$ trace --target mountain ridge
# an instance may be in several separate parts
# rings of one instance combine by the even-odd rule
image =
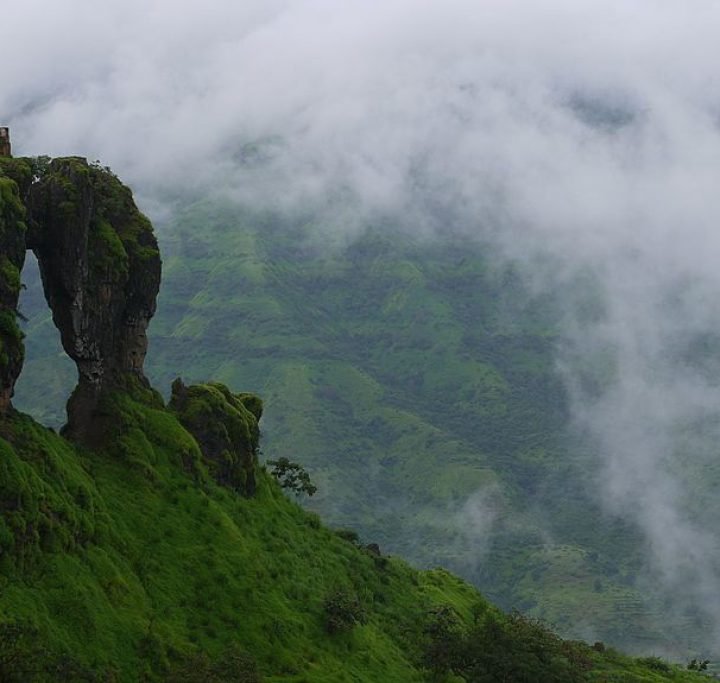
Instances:
[[[109,171],[75,158],[0,161],[0,240],[5,261],[0,272],[0,373],[4,401],[0,424],[0,676],[7,681],[98,680],[252,681],[449,680],[588,681],[690,681],[695,677],[656,659],[631,660],[603,647],[561,641],[542,626],[519,616],[504,616],[473,589],[444,570],[419,572],[346,534],[325,529],[317,516],[291,502],[257,460],[262,402],[254,395],[234,393],[220,383],[188,385],[177,379],[169,407],[143,376],[145,327],[153,313],[160,263],[150,224],[138,215],[129,192]],[[9,399],[23,363],[22,334],[16,321],[26,234],[37,246],[38,215],[56,221],[49,253],[37,247],[45,288],[66,348],[79,366],[79,388],[68,401],[68,427],[61,436],[14,409]],[[61,237],[66,228],[73,262],[70,282],[51,277],[52,264],[65,263]],[[34,195],[47,200],[41,213],[31,199]]]

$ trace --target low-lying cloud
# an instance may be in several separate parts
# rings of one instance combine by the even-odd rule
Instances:
[[[706,440],[699,446],[681,435],[719,417],[720,374],[710,366],[690,362],[686,351],[704,339],[720,339],[720,79],[718,75],[720,4],[706,0],[696,2],[595,0],[384,1],[274,0],[209,3],[69,0],[61,4],[32,0],[15,6],[0,47],[0,60],[5,66],[0,94],[0,114],[11,128],[17,154],[80,154],[110,165],[151,201],[212,187],[262,205],[282,208],[338,206],[340,196],[362,216],[402,215],[407,225],[427,233],[446,230],[496,239],[510,258],[533,261],[540,252],[552,259],[552,276],[538,274],[538,286],[592,274],[604,311],[589,320],[584,311],[569,306],[560,364],[572,394],[576,423],[596,439],[604,459],[602,491],[608,507],[640,524],[649,541],[652,571],[720,623],[720,606],[712,596],[720,575],[715,530],[687,511],[692,495],[676,464],[710,461]],[[588,392],[579,369],[590,354],[606,354],[610,368],[601,391]],[[326,223],[337,232],[353,232],[363,222],[331,213]]]

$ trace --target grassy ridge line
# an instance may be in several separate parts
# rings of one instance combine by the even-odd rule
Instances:
[[[44,648],[69,654],[85,666],[99,670],[117,670],[121,680],[132,680],[141,671],[153,678],[168,670],[176,659],[197,649],[215,657],[235,642],[254,656],[270,680],[379,680],[416,680],[419,674],[411,660],[407,634],[416,631],[418,615],[440,597],[465,613],[478,597],[471,588],[441,571],[422,575],[395,559],[373,557],[321,526],[317,518],[286,499],[264,473],[255,499],[240,498],[203,477],[198,481],[182,469],[188,457],[199,457],[193,440],[168,413],[123,398],[124,424],[117,448],[101,456],[79,454],[53,433],[18,415],[3,426],[1,483],[4,512],[0,621],[17,621],[37,629]],[[329,593],[343,589],[358,595],[368,611],[368,622],[347,635],[330,638],[325,632],[323,603]],[[10,499],[22,501],[11,512],[6,505]]]
[[[308,505],[334,525],[356,527],[363,537],[422,566],[444,565],[465,576],[505,609],[516,607],[554,623],[567,635],[602,639],[619,646],[654,651],[677,642],[681,653],[697,645],[705,625],[666,611],[660,597],[636,580],[642,568],[642,541],[636,529],[604,515],[596,495],[596,459],[566,440],[567,406],[553,361],[557,314],[554,295],[535,295],[524,286],[522,273],[477,245],[417,241],[378,229],[341,252],[317,248],[315,231],[219,202],[203,202],[188,208],[160,233],[165,263],[158,313],[152,324],[148,372],[157,386],[167,386],[180,373],[189,381],[217,380],[257,392],[265,398],[266,449],[274,457],[286,456],[305,465],[320,488]],[[62,424],[63,383],[71,387],[75,369],[59,369],[57,335],[43,307],[29,301],[28,360],[19,384],[19,406]],[[618,610],[632,603],[631,614]]]
[[[543,631],[523,626],[519,632],[471,587],[443,570],[417,572],[398,559],[377,556],[323,527],[318,518],[287,499],[272,479],[260,471],[257,497],[247,499],[215,484],[206,474],[196,442],[167,410],[123,395],[113,399],[119,420],[113,446],[98,454],[78,451],[53,432],[16,413],[0,424],[0,498],[2,502],[0,606],[0,629],[24,628],[22,639],[0,641],[0,673],[6,681],[94,680],[260,680],[254,673],[242,678],[210,678],[205,662],[222,662],[235,647],[245,662],[255,662],[267,681],[426,681],[438,659],[427,660],[428,652],[443,652],[445,640],[428,641],[428,615],[449,608],[463,631],[474,633],[473,646],[494,654],[492,666],[527,672],[519,681],[690,681],[696,678],[659,662],[640,662],[562,642]],[[351,595],[364,614],[355,626],[328,632],[328,600]],[[473,615],[480,615],[487,625],[473,632]],[[491,673],[456,680],[499,680]],[[445,680],[441,668],[433,680]],[[563,656],[548,655],[552,646]]]

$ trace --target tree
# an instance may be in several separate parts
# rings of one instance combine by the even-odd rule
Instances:
[[[268,460],[267,464],[272,467],[271,473],[278,481],[282,488],[289,489],[299,495],[304,492],[310,497],[317,491],[317,487],[312,483],[308,474],[300,464],[290,461],[287,457],[283,457],[276,460]]]
[[[710,662],[711,661],[707,659],[703,660],[699,660],[694,658],[688,663],[687,668],[688,670],[701,671],[706,671]]]

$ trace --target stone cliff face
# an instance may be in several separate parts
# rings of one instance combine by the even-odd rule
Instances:
[[[108,171],[90,165],[83,159],[71,158],[52,161],[42,179],[31,187],[28,205],[31,220],[28,242],[38,259],[44,290],[65,350],[78,366],[79,383],[68,404],[68,435],[82,437],[102,394],[106,389],[123,385],[127,378],[136,378],[145,384],[143,365],[147,349],[146,329],[155,310],[160,281],[160,256],[150,222],[136,208],[129,189]]]
[[[136,208],[130,191],[108,170],[89,164],[82,158],[63,158],[32,166],[32,173],[25,179],[9,172],[27,161],[3,159],[0,165],[0,186],[3,202],[0,206],[0,321],[0,337],[3,345],[0,354],[0,414],[8,410],[14,384],[22,364],[22,338],[14,318],[20,286],[19,274],[26,248],[31,248],[37,256],[46,296],[65,351],[76,362],[79,378],[78,385],[68,403],[67,435],[80,441],[91,441],[94,418],[104,392],[136,382],[148,386],[142,370],[147,348],[146,329],[155,309],[160,280],[161,261],[151,224]]]
[[[20,185],[13,178],[17,178],[24,186],[23,177],[29,182],[30,172],[29,166],[23,166],[10,159],[1,159],[0,164],[0,416],[9,409],[15,383],[21,371],[24,354],[22,335],[16,320],[16,313],[20,289],[20,274],[25,258],[26,211],[21,196]]]

